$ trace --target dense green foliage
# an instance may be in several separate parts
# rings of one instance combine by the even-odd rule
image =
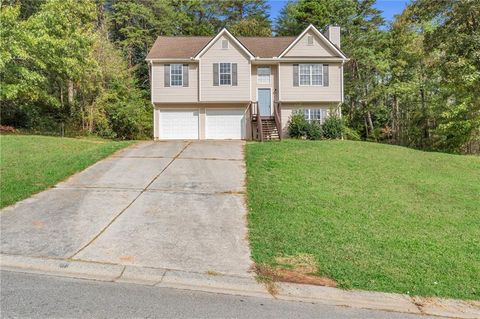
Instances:
[[[273,34],[266,0],[33,0],[7,0],[2,2],[0,28],[1,124],[58,133],[63,123],[68,131],[120,138],[139,138],[151,136],[152,112],[149,100],[149,70],[144,58],[158,35],[212,35],[225,26],[235,35],[250,36],[267,36]],[[480,24],[480,5],[479,1],[461,0],[457,1],[413,0],[393,22],[387,25],[374,5],[375,0],[299,0],[286,3],[273,29],[277,35],[297,35],[310,23],[324,31],[328,25],[336,24],[342,27],[342,49],[351,60],[345,64],[345,102],[342,106],[347,136],[408,146],[421,149],[474,154],[480,150]]]
[[[480,207],[479,203],[480,185],[480,159],[476,156],[464,156],[414,150],[403,147],[376,143],[345,141],[311,141],[289,140],[281,143],[249,143],[246,148],[249,219],[249,237],[253,260],[258,263],[278,267],[278,257],[295,256],[305,254],[313,255],[319,269],[317,274],[335,279],[341,287],[403,293],[413,295],[437,296],[480,300]]]
[[[337,116],[329,116],[322,125],[323,135],[326,139],[338,139],[342,137],[343,133],[343,123],[341,118]]]
[[[284,8],[277,21],[277,30],[280,35],[296,35],[310,23],[322,30],[332,23],[342,27],[342,49],[351,60],[345,65],[345,104],[341,107],[350,132],[356,134],[367,140],[381,141],[429,150],[438,150],[450,152],[476,153],[480,151],[480,31],[480,2],[467,0],[450,1],[424,0],[413,0],[406,8],[390,25],[386,25],[378,10],[374,8],[375,0],[332,0],[326,1],[301,0],[291,2]]]
[[[337,116],[333,115],[329,117],[321,124],[317,121],[306,121],[303,111],[295,111],[291,116],[288,123],[288,132],[290,137],[300,139],[318,140],[323,139],[339,139],[343,137],[344,130],[344,126],[341,118]]]
[[[0,135],[0,147],[0,174],[2,178],[0,185],[0,208],[28,197],[53,185],[73,174],[84,169],[88,166],[131,143],[127,141],[117,141],[104,140],[97,138],[93,139],[77,138],[65,138],[28,135]]]
[[[2,2],[0,20],[1,26],[0,66],[1,88],[0,97],[2,101],[1,124],[47,133],[59,134],[64,130],[73,135],[82,134],[95,134],[111,138],[129,139],[150,137],[152,133],[152,110],[149,100],[149,82],[148,67],[144,60],[148,51],[158,35],[213,35],[223,27],[228,27],[235,35],[271,35],[271,29],[265,0],[227,0],[219,2],[211,0],[39,0],[7,0]]]

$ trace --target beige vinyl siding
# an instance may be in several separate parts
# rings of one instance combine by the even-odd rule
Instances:
[[[292,114],[295,110],[302,109],[324,109],[332,111],[339,110],[339,104],[335,103],[319,103],[321,104],[313,103],[305,103],[300,102],[296,103],[281,103],[281,119],[282,133],[282,137],[288,137],[288,123]]]
[[[250,101],[250,71],[251,67],[248,55],[228,37],[223,36],[218,38],[216,42],[200,57],[201,70],[200,79],[201,86],[200,101]],[[213,63],[237,63],[237,86],[227,86],[225,85],[213,86]],[[229,40],[228,49],[222,49],[222,40]]]
[[[273,94],[275,89],[276,90],[278,91],[277,73],[277,66],[275,65],[253,65],[252,68],[252,93],[251,91],[252,97],[252,101],[257,101],[257,89],[260,88],[270,88]],[[270,67],[271,71],[270,79],[270,83],[268,84],[258,84],[257,81],[257,68],[259,68],[260,67]],[[276,97],[275,94],[273,96],[273,100],[278,100],[278,93]]]
[[[169,110],[174,109],[199,109],[199,139],[205,139],[205,125],[206,109],[216,109],[214,108],[225,109],[232,108],[245,110],[246,134],[246,139],[251,141],[252,137],[252,130],[249,110],[247,107],[248,105],[244,103],[213,103],[209,104],[193,103],[174,103],[172,104],[167,103],[163,104],[159,104],[155,105],[154,110],[154,138],[159,140],[159,127],[160,109],[167,109]]]
[[[324,63],[329,65],[329,86],[326,87],[322,86],[293,86],[293,63],[280,63],[280,91],[281,101],[290,101],[295,102],[299,101],[310,102],[340,102],[342,98],[341,85],[341,63]]]
[[[153,103],[187,102],[198,102],[198,64],[194,63],[189,63],[189,87],[164,87],[164,64],[175,64],[176,62],[166,62],[164,63],[154,63],[152,66],[152,91],[151,91]],[[180,64],[185,64],[185,63],[177,62]]]
[[[323,39],[322,39],[312,31],[308,31],[299,40],[283,57],[337,57],[338,55],[333,52],[328,46]],[[308,45],[308,36],[313,35],[313,45]]]

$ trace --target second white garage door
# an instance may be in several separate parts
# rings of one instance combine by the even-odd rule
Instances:
[[[162,109],[160,112],[160,119],[159,123],[160,127],[159,134],[160,139],[198,139],[199,135],[199,115],[198,109],[184,110],[186,109],[178,110],[169,110]]]
[[[205,126],[206,133],[205,135],[206,139],[244,139],[245,137],[246,126],[245,119],[245,109],[206,109]]]

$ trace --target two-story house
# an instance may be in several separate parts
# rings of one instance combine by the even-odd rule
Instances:
[[[339,106],[343,101],[343,65],[348,59],[340,49],[340,27],[329,27],[325,36],[311,24],[298,37],[234,37],[226,28],[213,37],[158,37],[146,59],[149,64],[151,77],[151,101],[154,107],[154,139],[265,139],[286,136],[289,117],[295,109],[301,109],[308,121],[323,121],[333,109],[339,112]]]

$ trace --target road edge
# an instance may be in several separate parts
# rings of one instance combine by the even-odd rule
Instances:
[[[336,306],[344,306],[354,308],[439,316],[465,319],[480,318],[480,302],[435,298],[411,297],[407,295],[355,290],[345,290],[328,287],[288,283],[277,283],[278,294],[272,296],[263,285],[257,282],[253,276],[237,276],[215,273],[200,273],[169,269],[155,268],[95,262],[73,259],[63,259],[30,257],[0,254],[0,270],[48,275],[93,280],[135,284],[227,294],[293,301],[308,302]]]

